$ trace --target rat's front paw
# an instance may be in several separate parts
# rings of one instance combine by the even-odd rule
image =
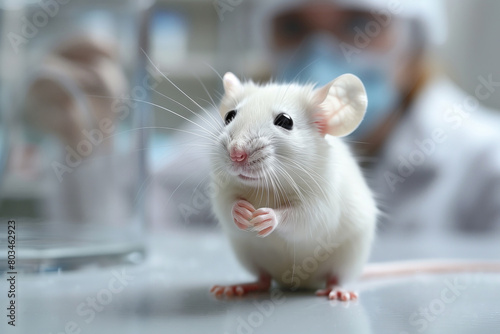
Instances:
[[[258,236],[265,237],[272,233],[277,226],[278,222],[276,214],[274,210],[270,208],[261,208],[254,211],[251,219],[249,222],[252,227],[251,231],[257,231]]]
[[[247,201],[243,200],[238,200],[233,206],[232,212],[233,220],[237,227],[243,230],[247,230],[251,225],[249,221],[253,218],[253,213],[256,211],[252,204]]]

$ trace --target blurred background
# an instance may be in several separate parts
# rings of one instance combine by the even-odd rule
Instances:
[[[244,1],[234,6],[220,7],[221,18],[214,8],[213,0],[188,0],[186,1],[157,1],[152,21],[151,54],[176,83],[193,97],[206,96],[196,77],[202,78],[209,91],[221,90],[220,80],[207,63],[214,67],[221,74],[228,70],[248,78],[261,78],[266,72],[261,61],[265,55],[261,45],[255,45],[248,42],[257,28],[251,24],[249,14],[257,1]],[[482,1],[480,5],[472,1],[466,0],[451,1],[447,0],[445,4],[446,23],[448,35],[442,45],[434,46],[432,52],[441,68],[462,88],[473,95],[478,75],[492,73],[495,77],[500,74],[497,60],[500,50],[497,40],[498,23],[494,18],[499,11],[499,4],[493,0]],[[164,125],[183,121],[167,112],[156,116],[156,121]],[[482,103],[497,110],[500,106],[500,92],[496,92],[487,100]],[[186,102],[183,95],[167,87],[168,82],[164,82],[160,89],[169,90],[174,99]],[[172,102],[157,100],[165,106],[174,107]],[[165,49],[174,50],[166,53]]]
[[[202,119],[213,117],[223,123],[216,108],[223,94],[222,76],[229,70],[243,80],[316,82],[321,86],[347,71],[358,75],[366,85],[369,103],[368,113],[361,127],[345,139],[357,156],[382,211],[371,262],[440,258],[498,260],[500,252],[500,61],[500,2],[493,0],[395,0],[287,0],[105,0],[0,0],[0,229],[1,245],[16,244],[15,269],[24,275],[20,301],[21,333],[60,332],[72,318],[85,325],[80,302],[96,296],[102,303],[101,316],[85,320],[94,333],[133,333],[161,328],[183,333],[215,327],[219,333],[241,330],[240,318],[256,310],[254,300],[238,301],[235,306],[208,298],[208,284],[252,279],[237,262],[211,211],[209,178],[209,145],[198,136],[211,126]],[[370,333],[370,317],[374,332],[414,333],[418,328],[406,319],[442,290],[442,281],[407,280],[391,295],[391,288],[367,287],[366,303],[332,314],[329,305],[301,294],[276,312],[278,321],[268,323],[271,333],[296,330],[289,314],[318,311],[333,326],[346,326],[345,332]],[[492,289],[498,290],[498,276],[475,276],[462,303],[435,325],[436,333],[447,332],[457,316],[476,308],[472,324],[482,324],[486,333],[498,318],[497,301],[486,303]],[[135,283],[123,294],[113,292],[116,303],[101,301],[112,277],[128,277],[115,268],[127,264]],[[1,250],[1,271],[6,272],[10,254]],[[303,332],[323,321],[304,322]],[[16,225],[15,243],[7,225]],[[401,298],[410,289],[410,298]]]
[[[499,79],[497,23],[494,17],[499,9],[496,1],[483,1],[480,6],[469,0],[456,1],[430,2],[397,1],[405,6],[372,43],[362,50],[359,59],[349,63],[339,54],[341,45],[354,45],[363,41],[357,34],[359,27],[369,27],[374,20],[373,11],[389,11],[389,1],[355,1],[351,4],[330,1],[340,9],[340,19],[319,18],[321,7],[314,13],[314,7],[323,2],[279,1],[268,3],[261,1],[243,1],[230,4],[207,1],[158,2],[152,20],[151,54],[161,69],[182,91],[174,88],[168,80],[163,80],[156,89],[163,94],[152,94],[153,102],[195,120],[190,111],[180,108],[178,102],[198,111],[200,106],[211,110],[223,92],[220,77],[227,71],[232,71],[242,78],[265,82],[270,79],[308,81],[324,84],[341,73],[352,72],[361,77],[367,87],[369,104],[367,117],[360,129],[347,139],[358,155],[382,208],[393,220],[381,218],[380,229],[384,231],[426,231],[435,236],[436,231],[470,230],[499,231],[499,188],[498,153],[495,147],[500,97],[495,81]],[[170,158],[164,158],[166,150],[157,150],[152,167],[159,181],[154,182],[159,194],[153,196],[164,201],[151,210],[153,226],[165,226],[171,217],[175,221],[206,223],[210,213],[208,200],[203,210],[192,204],[210,196],[202,190],[205,181],[195,175],[201,166],[208,170],[205,152],[191,146],[189,157],[175,158],[175,146],[182,142],[188,145],[188,136],[166,145],[172,148]],[[423,162],[410,163],[409,158],[418,159],[419,144],[432,137],[432,131],[444,126],[446,140],[430,154],[424,153]],[[154,125],[168,127],[193,127],[176,114],[156,110]],[[174,131],[158,129],[157,134],[176,139]],[[384,46],[384,39],[390,39],[391,30],[399,31],[392,44]],[[323,22],[341,22],[336,26],[322,26]],[[411,168],[409,177],[397,169]],[[188,173],[193,161],[197,162],[192,173]],[[296,13],[307,12],[308,3],[311,10],[302,17]],[[325,13],[329,10],[327,1],[323,8]]]
[[[223,92],[221,76],[230,70],[243,80],[316,82],[319,86],[346,72],[357,74],[366,85],[369,103],[367,115],[360,128],[346,138],[359,160],[383,212],[379,224],[380,235],[435,238],[437,244],[450,235],[490,237],[500,230],[500,159],[497,147],[500,101],[500,45],[497,41],[499,3],[491,0],[475,3],[471,1],[385,1],[381,0],[333,1],[237,1],[185,0],[81,2],[64,3],[34,0],[19,2],[2,1],[2,140],[0,217],[22,217],[21,229],[27,231],[25,258],[33,259],[33,271],[72,267],[76,258],[62,254],[80,254],[83,262],[99,253],[105,259],[138,261],[144,255],[144,236],[151,230],[190,230],[202,227],[217,230],[210,203],[209,170],[210,148],[200,141],[200,132],[212,127],[202,117],[220,119],[216,109]],[[53,259],[40,266],[38,257]],[[386,259],[375,252],[374,259]]]

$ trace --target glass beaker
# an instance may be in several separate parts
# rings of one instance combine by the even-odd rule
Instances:
[[[1,239],[15,251],[15,270],[31,272],[63,270],[87,266],[114,264],[124,261],[138,262],[144,254],[143,233],[144,223],[142,186],[146,178],[145,163],[148,115],[147,104],[131,100],[131,92],[143,91],[143,102],[148,99],[145,75],[144,57],[146,20],[151,1],[117,0],[53,0],[19,1],[2,1],[1,82],[1,117],[0,137],[5,139],[6,145],[0,146],[0,233]],[[0,251],[0,258],[8,258],[6,249]],[[10,231],[9,225],[15,225],[15,232]],[[8,272],[12,268],[0,268]]]

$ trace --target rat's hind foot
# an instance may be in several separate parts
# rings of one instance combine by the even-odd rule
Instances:
[[[330,288],[322,289],[316,291],[316,295],[319,296],[327,296],[329,300],[333,300],[337,299],[343,301],[349,301],[358,299],[358,294],[355,292],[351,291],[347,291],[338,287],[334,287]]]
[[[327,281],[327,285],[325,289],[321,289],[316,291],[316,296],[327,296],[331,300],[349,301],[358,299],[358,294],[355,292],[345,290],[339,287],[337,277],[330,277]]]
[[[252,283],[248,283],[226,286],[220,286],[216,285],[211,288],[210,291],[214,296],[219,297],[225,296],[229,297],[236,296],[242,296],[247,294],[251,292],[263,292],[268,291],[271,285],[271,278],[266,275],[262,275],[257,282]]]

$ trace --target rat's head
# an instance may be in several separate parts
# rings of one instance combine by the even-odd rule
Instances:
[[[313,85],[282,84],[269,84],[261,86],[251,82],[242,83],[231,73],[226,73],[223,80],[225,93],[220,106],[220,113],[225,125],[220,132],[212,157],[212,162],[214,175],[229,177],[242,184],[257,187],[293,187],[302,181],[309,183],[309,178],[320,170],[328,156],[328,145],[324,137],[328,134],[339,137],[347,135],[356,129],[363,118],[366,108],[366,95],[363,85],[357,77],[348,74],[340,77],[321,88],[315,89]]]

